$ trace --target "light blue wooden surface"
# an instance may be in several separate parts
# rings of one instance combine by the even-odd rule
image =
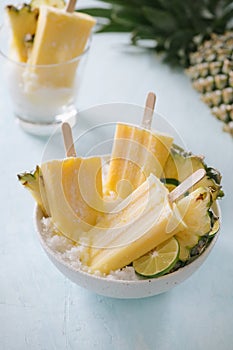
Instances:
[[[109,102],[127,102],[143,105],[148,91],[152,90],[157,92],[157,111],[169,118],[183,138],[188,148],[197,154],[205,154],[208,164],[217,167],[223,175],[223,185],[226,195],[221,204],[223,220],[220,238],[211,254],[203,266],[188,280],[168,293],[146,299],[136,300],[116,300],[96,295],[75,285],[61,275],[50,262],[40,246],[34,231],[33,218],[34,202],[27,192],[17,182],[16,173],[32,169],[41,161],[46,140],[30,136],[22,131],[15,122],[4,85],[0,84],[0,158],[1,162],[0,179],[1,194],[0,209],[1,220],[0,253],[0,350],[95,350],[154,350],[187,349],[194,350],[217,349],[228,350],[232,349],[233,333],[233,236],[232,222],[233,206],[233,141],[229,135],[222,132],[220,123],[212,117],[207,107],[199,100],[199,96],[192,88],[188,78],[182,72],[174,71],[167,67],[152,53],[136,51],[125,46],[127,35],[95,35],[80,96],[80,108],[84,109],[94,105]]]

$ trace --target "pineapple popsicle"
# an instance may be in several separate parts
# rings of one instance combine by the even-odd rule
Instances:
[[[131,125],[118,123],[116,129],[112,153],[110,161],[109,171],[107,177],[105,188],[106,195],[117,195],[122,198],[125,198],[147,179],[151,172],[152,173],[159,178],[162,174],[164,165],[169,155],[170,149],[173,142],[173,138],[167,135],[156,133],[146,129]]]
[[[100,157],[81,158],[71,157],[64,160],[54,160],[41,164],[41,170],[43,178],[43,189],[46,194],[47,202],[52,220],[58,230],[66,236],[78,243],[84,233],[92,228],[96,223],[97,218],[102,214],[102,165]]]
[[[186,226],[183,222],[177,209],[176,204],[170,204],[168,195],[168,191],[158,178],[151,174],[146,181],[133,192],[130,197],[121,202],[119,206],[113,211],[100,220],[94,228],[88,232],[89,245],[83,252],[83,262],[89,266],[91,271],[99,271],[102,273],[108,273],[112,270],[122,268],[168,239]]]
[[[60,9],[44,5],[40,7],[40,12],[34,42],[28,62],[31,65],[40,65],[59,64],[64,62],[64,65],[58,66],[56,72],[53,70],[51,75],[49,75],[49,69],[44,71],[38,69],[39,73],[39,79],[40,83],[46,82],[55,87],[71,87],[73,82],[75,72],[78,62],[74,60],[73,64],[66,65],[65,62],[69,61],[82,54],[84,50],[92,29],[95,24],[94,18],[88,15],[76,12],[70,13]]]

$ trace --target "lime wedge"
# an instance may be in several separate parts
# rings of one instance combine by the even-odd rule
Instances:
[[[172,238],[161,244],[153,250],[144,255],[133,262],[133,266],[136,272],[142,276],[151,277],[157,277],[163,275],[168,272],[173,268],[177,261],[179,257],[179,244],[176,238],[172,236]]]

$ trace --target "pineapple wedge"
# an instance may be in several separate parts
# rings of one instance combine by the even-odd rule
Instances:
[[[22,62],[27,62],[31,46],[32,41],[36,32],[38,16],[39,16],[39,9],[32,9],[30,5],[24,3],[20,9],[12,5],[6,6],[6,11],[9,19],[12,32],[11,55],[19,61]]]
[[[68,158],[64,160],[56,160],[48,162],[42,164],[41,167],[37,166],[35,172],[19,174],[18,178],[22,185],[30,191],[33,197],[41,209],[45,217],[50,216],[56,228],[64,235],[76,242],[79,242],[83,234],[95,225],[98,217],[102,215],[103,210],[102,187],[102,163],[100,157],[93,157],[89,158]]]
[[[78,243],[85,237],[87,231],[91,229],[96,223],[97,219],[102,213],[103,208],[102,191],[102,173],[101,171],[102,165],[100,157],[83,158],[71,158],[73,157],[62,160],[54,160],[42,164],[41,167],[48,203],[52,220],[57,229],[65,236]]]
[[[202,186],[210,189],[212,194],[212,198],[215,200],[217,197],[222,196],[221,186],[220,184],[221,180],[221,176],[219,172],[215,169],[206,166],[203,160],[203,157],[196,156],[190,153],[187,153],[177,146],[173,145],[171,149],[171,152],[164,167],[164,179],[167,183],[166,185],[170,192],[177,185],[194,172],[199,169],[206,169],[206,176],[191,189],[190,188],[190,192]]]
[[[187,261],[190,257],[190,251],[198,242],[200,237],[210,232],[211,228],[211,219],[208,211],[210,207],[211,203],[211,196],[210,191],[206,188],[200,187],[191,193],[187,196],[181,199],[177,204],[178,209],[183,219],[187,226],[187,228],[185,228],[176,234],[176,237],[180,245],[180,254],[179,259],[183,261]]]

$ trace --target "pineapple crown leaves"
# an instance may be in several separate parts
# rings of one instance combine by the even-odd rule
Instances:
[[[99,18],[97,32],[131,32],[131,41],[133,45],[143,45],[144,40],[152,40],[154,43],[153,48],[158,52],[163,52],[165,61],[174,65],[189,66],[189,54],[197,49],[198,45],[204,40],[209,38],[210,34],[214,32],[220,34],[233,27],[233,0],[172,0],[103,0],[99,0],[103,3],[102,7],[83,8],[79,11],[87,13],[95,17]]]

